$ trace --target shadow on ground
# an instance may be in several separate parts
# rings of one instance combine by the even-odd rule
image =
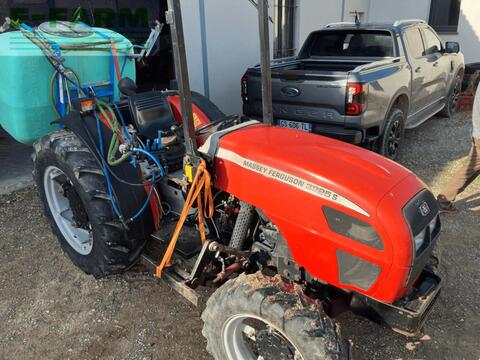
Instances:
[[[33,150],[31,146],[24,145],[17,142],[12,138],[0,127],[0,196],[23,188],[33,184],[32,173],[31,175],[32,167],[31,155]]]

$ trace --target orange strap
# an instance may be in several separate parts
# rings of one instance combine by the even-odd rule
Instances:
[[[186,219],[190,210],[197,200],[199,230],[201,238],[202,244],[206,242],[206,237],[204,223],[204,218],[212,219],[214,211],[213,198],[211,188],[211,176],[206,168],[206,164],[203,160],[198,167],[197,172],[193,181],[181,214],[167,249],[161,262],[156,269],[156,276],[161,277],[162,270],[166,267],[171,266],[171,259],[178,239]],[[204,193],[203,200],[201,195],[202,189]]]
[[[120,81],[121,79],[121,72],[120,67],[118,61],[118,56],[115,44],[113,40],[113,38],[111,41],[112,55],[114,59],[114,63],[117,77],[117,81]]]

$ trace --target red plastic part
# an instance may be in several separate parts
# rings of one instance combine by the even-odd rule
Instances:
[[[221,138],[219,152],[215,162],[215,187],[230,193],[262,210],[279,229],[286,240],[295,261],[318,279],[343,289],[354,290],[382,302],[392,302],[402,297],[407,290],[405,286],[412,260],[412,242],[408,226],[403,216],[402,209],[409,200],[426,186],[408,170],[397,164],[370,151],[328,138],[294,130],[260,124],[235,131]],[[373,226],[384,242],[384,250],[377,250],[361,243],[335,233],[330,230],[322,211],[324,205],[337,209],[366,222]],[[337,248],[378,265],[382,269],[379,277],[370,289],[365,290],[340,283],[339,278],[336,253]],[[272,168],[325,188],[344,197],[365,211],[366,216],[351,207],[346,207],[337,202],[316,196],[270,176]],[[235,154],[234,161],[221,154]]]
[[[179,125],[183,124],[182,123],[182,119],[181,110],[180,98],[177,94],[173,96],[168,96],[168,100],[172,109],[176,120]],[[198,128],[202,126],[210,123],[209,118],[194,104],[192,104],[192,108],[195,128]]]

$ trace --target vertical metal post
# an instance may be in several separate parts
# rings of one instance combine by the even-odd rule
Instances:
[[[258,0],[258,18],[259,24],[260,44],[261,66],[262,90],[263,119],[264,123],[273,125],[273,116],[272,93],[271,71],[270,58],[270,49],[269,26],[268,0]]]
[[[274,0],[274,32],[273,36],[274,40],[273,45],[273,53],[274,59],[281,58],[282,46],[282,36],[283,34],[281,26],[283,13],[282,10],[283,4],[283,0]]]
[[[168,0],[168,10],[166,14],[167,23],[170,25],[176,77],[180,97],[184,137],[185,137],[186,155],[195,158],[198,153],[196,140],[192,106],[192,100],[188,73],[188,69],[182,19],[181,11],[180,0]]]

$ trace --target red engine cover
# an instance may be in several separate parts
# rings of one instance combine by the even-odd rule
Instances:
[[[229,133],[221,138],[215,161],[215,187],[230,193],[262,210],[279,229],[287,242],[294,260],[316,278],[341,288],[355,290],[383,302],[392,302],[405,294],[405,282],[412,263],[412,242],[409,228],[403,216],[402,209],[410,198],[426,187],[409,170],[370,151],[321,136],[283,128],[258,124]],[[384,250],[378,250],[333,232],[329,227],[322,210],[325,204],[368,223],[373,226],[384,242]],[[337,248],[379,266],[381,270],[375,283],[367,290],[343,284],[339,280],[337,257]]]

